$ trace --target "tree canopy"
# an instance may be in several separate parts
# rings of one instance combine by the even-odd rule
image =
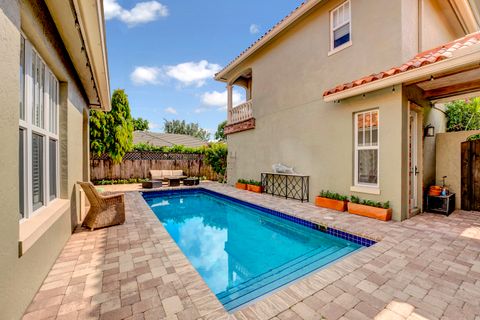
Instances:
[[[446,105],[447,123],[447,131],[450,132],[455,131],[476,130],[480,130],[480,97],[467,100],[458,100],[450,103]]]
[[[134,131],[148,131],[149,129],[149,121],[140,117],[138,118],[133,118],[133,123]]]
[[[225,177],[227,165],[227,161],[228,149],[226,144],[221,142],[216,143],[212,143],[205,151],[205,157],[206,163],[210,165],[214,171],[221,176],[221,180],[225,182]]]
[[[164,133],[180,134],[184,134],[196,137],[206,141],[210,140],[210,133],[207,132],[207,130],[200,128],[199,123],[186,123],[185,120],[170,120],[164,119]]]
[[[100,155],[106,152],[115,163],[119,163],[127,151],[131,149],[133,141],[132,132],[133,134],[133,124],[127,95],[123,89],[118,89],[113,92],[112,99],[112,109],[108,112],[93,110],[90,111],[90,148],[91,152]]]
[[[215,139],[219,141],[225,141],[226,139],[226,137],[224,133],[224,129],[227,124],[227,121],[225,120],[218,125],[217,130],[215,133]]]

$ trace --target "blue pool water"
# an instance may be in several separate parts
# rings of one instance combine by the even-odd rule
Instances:
[[[361,245],[307,227],[232,201],[201,189],[188,192],[145,193],[144,198],[183,252],[227,310],[231,311],[259,297],[299,278],[360,248]]]

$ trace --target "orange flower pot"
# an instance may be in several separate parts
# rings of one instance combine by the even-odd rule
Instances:
[[[247,190],[247,184],[243,183],[241,183],[237,182],[235,185],[236,188],[238,189]]]
[[[374,207],[355,203],[349,202],[348,205],[348,212],[352,214],[355,214],[384,221],[388,221],[391,220],[392,212],[392,208],[387,209]]]
[[[321,207],[335,210],[343,212],[347,210],[347,205],[348,201],[336,200],[317,196],[315,199],[315,205]]]
[[[257,193],[262,193],[263,189],[262,186],[250,185],[250,183],[247,187],[248,191],[251,191]]]

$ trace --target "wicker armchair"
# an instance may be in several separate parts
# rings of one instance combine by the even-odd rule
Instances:
[[[90,203],[90,208],[84,220],[82,225],[89,228],[93,231],[94,229],[116,225],[125,223],[125,213],[124,194],[117,194],[105,196],[100,195],[92,183],[88,182],[78,182],[84,191]]]

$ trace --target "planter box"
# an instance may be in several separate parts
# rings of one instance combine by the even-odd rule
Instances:
[[[242,183],[238,183],[238,181],[235,185],[236,188],[238,189],[247,190],[247,184]]]
[[[347,205],[348,201],[336,200],[317,196],[315,200],[315,205],[321,207],[335,210],[343,212],[347,210]]]
[[[247,187],[248,191],[251,191],[257,193],[262,193],[263,189],[262,186],[250,185],[250,183]]]
[[[392,213],[392,209],[391,208],[387,209],[374,207],[350,202],[348,204],[348,212],[352,214],[355,214],[363,216],[380,220],[387,221],[391,220]]]

